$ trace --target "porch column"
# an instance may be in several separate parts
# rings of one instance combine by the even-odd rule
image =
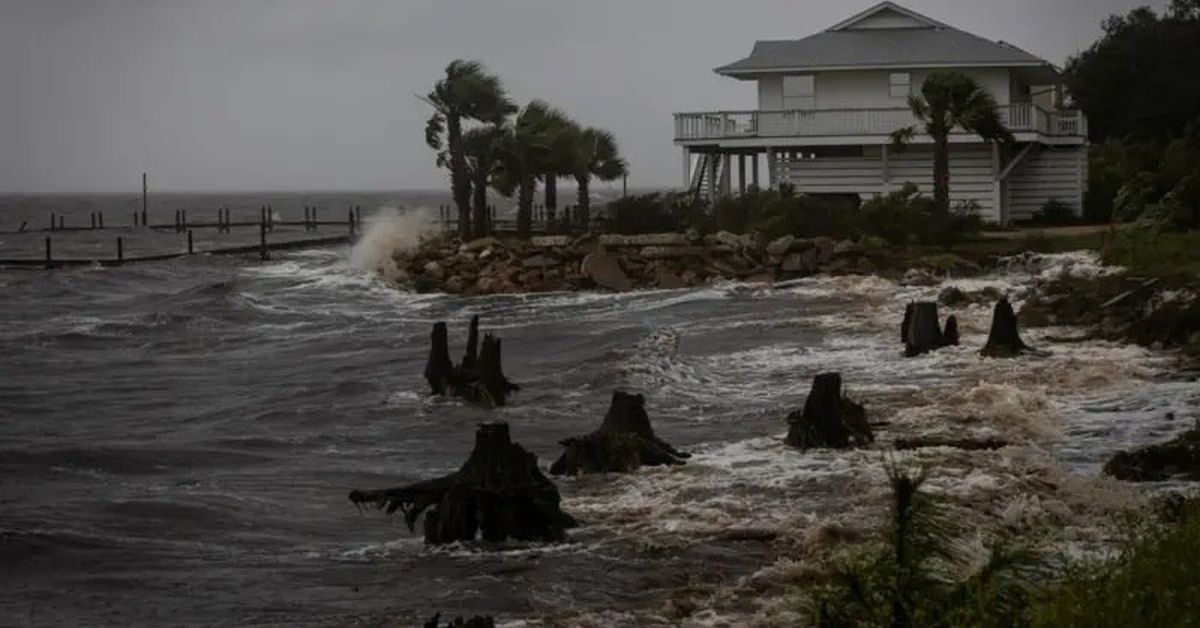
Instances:
[[[993,205],[996,218],[1000,224],[1007,224],[1007,212],[1003,202],[1003,187],[1004,183],[1001,177],[1002,169],[1002,159],[1001,148],[998,143],[992,143],[993,176],[994,181],[993,188]]]
[[[759,164],[759,153],[756,151],[752,156],[752,173],[753,185],[756,190],[760,189]]]
[[[890,191],[890,187],[889,183],[890,179],[889,154],[889,148],[887,144],[883,144],[881,147],[881,159],[882,193],[886,194]]]
[[[776,153],[774,148],[767,148],[766,152],[767,164],[768,186],[769,189],[776,189],[777,185],[776,158]]]
[[[682,149],[682,163],[683,187],[685,190],[689,190],[691,185],[691,152],[689,147],[685,146]]]
[[[739,174],[738,178],[739,182],[739,194],[744,196],[746,193],[746,155],[743,153],[738,153],[738,166]]]
[[[732,165],[733,153],[729,152],[722,153],[721,166],[720,194],[722,197],[731,195],[732,187]]]
[[[709,153],[708,184],[708,197],[710,201],[717,199],[718,180],[721,156],[720,152]]]

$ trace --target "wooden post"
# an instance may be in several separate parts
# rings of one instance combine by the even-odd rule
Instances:
[[[267,223],[269,231],[273,232],[274,225],[273,210],[272,206],[268,205],[267,204],[266,209]]]
[[[355,219],[356,225],[361,226],[361,206],[355,205]]]
[[[141,216],[141,223],[143,227],[149,226],[148,220],[148,216],[147,212],[145,208],[143,208]]]
[[[97,226],[96,221],[96,212],[90,212],[90,229],[96,229]]]
[[[188,254],[190,255],[194,253],[193,240],[193,231],[189,229],[187,232],[187,246]]]
[[[117,238],[117,259],[118,263],[123,263],[123,237],[119,236]]]
[[[753,185],[756,190],[761,188],[759,174],[759,156],[757,152],[753,154],[751,163],[752,169],[752,173]]]
[[[133,226],[136,227],[139,225],[138,214],[139,213],[135,210],[134,209],[133,216]]]
[[[147,173],[143,172],[142,179],[142,222],[143,226],[147,226],[146,217],[147,219],[148,197],[148,182]]]
[[[50,214],[50,230],[53,231],[56,229],[56,219],[55,215],[52,211]]]
[[[348,208],[348,221],[349,239],[353,242],[355,235],[355,226],[353,208]]]
[[[181,211],[181,231],[187,229],[187,219],[186,208]]]
[[[265,261],[269,259],[269,252],[267,246],[267,226],[265,218],[265,207],[263,211],[264,219],[260,223],[260,258]]]
[[[65,228],[65,216],[60,215],[58,218],[59,222],[58,229],[61,230]]]
[[[622,177],[623,182],[623,186],[622,197],[625,198],[628,196],[628,188],[627,184],[628,180],[628,174],[624,174]]]
[[[53,265],[52,260],[52,250],[51,237],[47,236],[45,238],[45,250],[46,268],[52,268]]]
[[[174,213],[174,229],[177,234],[180,230],[179,228],[180,220],[179,211],[177,208]]]
[[[99,229],[103,230],[104,228],[104,215],[102,211],[98,213],[98,221]]]

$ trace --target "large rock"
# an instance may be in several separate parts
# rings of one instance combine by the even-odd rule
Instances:
[[[445,271],[442,266],[442,265],[435,261],[430,261],[424,265],[423,270],[425,274],[438,279],[442,279],[445,275]]]
[[[555,235],[551,236],[535,236],[530,239],[531,246],[541,248],[559,248],[569,246],[572,241],[572,237],[565,235]]]
[[[624,272],[615,256],[599,251],[595,251],[585,256],[581,264],[581,273],[600,286],[615,291],[622,292],[632,290],[633,282]]]
[[[635,247],[654,246],[684,246],[692,243],[686,234],[674,233],[658,233],[654,234],[624,235],[618,234],[604,234],[599,236],[599,241],[601,245],[618,247],[625,246]]]
[[[815,251],[817,264],[821,265],[829,263],[834,257],[837,246],[836,240],[826,237],[818,237],[813,240],[813,247]]]
[[[500,244],[500,241],[495,238],[490,236],[473,240],[464,244],[462,248],[466,251],[471,252],[479,252],[496,246]]]
[[[1192,481],[1200,481],[1200,423],[1197,426],[1166,443],[1147,446],[1137,450],[1117,453],[1104,466],[1105,473],[1121,480],[1135,482],[1164,481],[1175,479],[1182,479]]]
[[[770,255],[776,257],[784,257],[789,251],[796,238],[791,235],[784,235],[771,242],[766,248],[766,252]]]
[[[671,290],[681,289],[687,286],[684,280],[677,274],[666,268],[660,267],[656,270],[655,281],[656,286],[660,289]]]
[[[640,255],[648,259],[670,259],[693,256],[701,256],[708,252],[704,246],[689,246],[648,246],[640,250]]]

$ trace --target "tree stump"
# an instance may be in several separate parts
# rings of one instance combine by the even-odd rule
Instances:
[[[958,346],[960,342],[960,337],[956,315],[950,315],[947,319],[943,331],[943,341],[946,346]]]
[[[510,539],[525,541],[560,541],[566,538],[565,530],[575,525],[574,519],[560,509],[561,498],[555,485],[538,469],[536,456],[511,441],[507,422],[480,423],[477,431],[474,449],[465,463],[457,472],[443,477],[397,488],[367,491],[353,490],[348,497],[356,505],[370,504],[391,514],[400,509],[411,532],[424,512],[423,533],[427,544],[444,544],[459,541],[468,542],[480,537],[486,542],[497,543]]]
[[[618,391],[613,394],[610,406],[599,429],[587,435],[560,441],[566,450],[550,468],[550,473],[556,475],[570,475],[633,471],[644,465],[653,466],[682,464],[689,454],[681,452],[657,437],[654,433],[645,409],[645,401],[643,395],[633,395]]]
[[[985,346],[981,353],[985,356],[996,358],[1009,358],[1017,356],[1031,349],[1022,340],[1019,335],[1017,318],[1011,305],[1005,297],[996,303],[989,335]]]
[[[456,617],[452,622],[445,624],[445,628],[495,628],[496,625],[493,617],[489,616],[476,616],[465,620],[461,617]],[[429,620],[424,623],[424,628],[441,628],[441,613],[437,613]]]
[[[451,361],[449,355],[447,325],[443,322],[435,323],[431,338],[431,349],[425,370],[425,376],[434,395],[445,396],[458,396],[474,404],[486,407],[499,407],[505,405],[510,394],[519,390],[519,386],[508,380],[502,371],[501,340],[489,334],[484,336],[482,349],[477,351],[479,318],[475,316],[471,321],[466,349],[461,363],[456,367]]]
[[[794,412],[788,416],[789,430],[786,441],[788,445],[802,449],[819,448],[845,449],[853,445],[859,446],[872,442],[873,438],[863,406],[843,396],[840,373],[824,373],[816,376],[803,410]]]
[[[950,342],[942,329],[939,321],[938,306],[936,302],[917,302],[907,304],[902,327],[902,339],[905,345],[905,356],[914,357],[957,343],[957,322],[954,318],[953,328],[949,328],[951,321],[947,321],[948,331],[953,331],[955,337],[954,342]]]

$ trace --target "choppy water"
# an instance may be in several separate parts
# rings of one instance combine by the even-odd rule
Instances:
[[[883,427],[882,445],[898,434],[969,433],[1031,441],[1030,447],[961,457],[947,451],[938,490],[980,501],[982,509],[1017,519],[1039,513],[1082,512],[1100,498],[1089,482],[1108,453],[1131,444],[1161,440],[1194,422],[1200,386],[1164,378],[1171,359],[1137,348],[1062,339],[1070,330],[1027,333],[1028,340],[1052,355],[1005,362],[978,357],[991,313],[986,306],[958,310],[965,346],[914,360],[902,360],[896,340],[904,301],[938,292],[868,277],[816,278],[768,288],[731,284],[693,290],[616,295],[566,294],[465,298],[407,294],[351,268],[347,249],[282,254],[272,261],[203,257],[99,270],[0,272],[0,625],[241,625],[322,626],[409,620],[439,611],[496,613],[505,621],[572,614],[597,616],[598,625],[640,623],[675,592],[692,586],[731,586],[781,569],[767,546],[719,540],[728,529],[769,528],[801,536],[808,525],[856,516],[880,487],[880,451],[800,453],[782,446],[786,413],[801,406],[813,374],[837,369]],[[395,519],[357,512],[345,498],[349,489],[391,486],[450,472],[466,458],[477,422],[499,417],[512,423],[514,437],[547,464],[559,453],[558,440],[596,427],[615,388],[646,393],[653,425],[667,441],[698,454],[684,467],[560,481],[566,508],[584,522],[565,545],[484,552],[470,546],[428,550]],[[510,407],[494,413],[427,398],[421,376],[432,322],[451,321],[453,351],[458,351],[472,314],[505,340],[506,373],[525,387]],[[995,285],[1019,297],[1039,273],[1093,265],[1077,255],[962,284]],[[1069,487],[1046,492],[1038,482]]]

